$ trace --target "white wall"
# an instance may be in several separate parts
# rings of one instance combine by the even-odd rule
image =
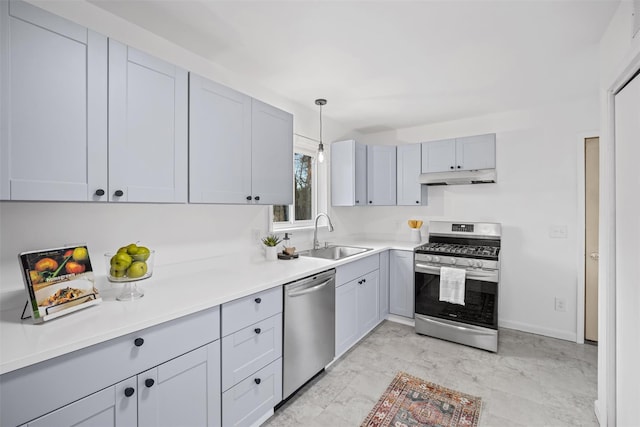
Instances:
[[[596,404],[596,412],[602,426],[616,426],[616,375],[625,375],[625,372],[617,372],[615,364],[616,354],[615,331],[616,308],[615,301],[615,270],[616,256],[624,257],[629,255],[615,253],[615,212],[616,208],[615,193],[615,164],[614,137],[612,123],[613,112],[610,106],[610,95],[636,70],[640,67],[640,34],[632,38],[633,6],[632,1],[622,1],[619,6],[600,42],[599,50],[601,118],[602,135],[600,145],[601,172],[600,187],[600,217],[599,312],[598,381],[598,400]],[[640,0],[635,0],[636,7],[640,12]]]
[[[155,263],[169,263],[183,259],[200,258],[225,252],[236,252],[255,257],[260,255],[260,247],[253,235],[255,229],[264,237],[268,229],[268,208],[263,206],[132,204],[98,203],[58,203],[0,202],[0,307],[6,308],[6,301],[23,287],[16,255],[22,251],[48,248],[68,243],[87,242],[97,273],[102,274],[102,253],[138,239],[159,252]],[[147,31],[83,1],[58,2],[42,1],[30,1],[35,5],[149,53],[283,109],[294,114],[294,133],[318,139],[319,130],[318,110],[312,98],[306,106],[294,104],[236,74],[231,73],[215,64]],[[330,119],[324,117],[323,137],[328,141],[354,134]],[[296,233],[293,240],[299,247],[310,244],[310,233]],[[330,109],[330,102],[325,110]]]
[[[577,144],[586,131],[597,129],[599,124],[597,92],[594,87],[593,97],[525,111],[517,111],[369,135],[360,141],[377,144],[391,144],[408,143],[495,132],[498,180],[496,184],[429,187],[428,206],[406,207],[333,208],[332,213],[337,222],[355,233],[376,234],[408,241],[410,237],[406,219],[477,221],[500,222],[503,227],[499,313],[499,325],[569,340],[576,340],[577,256],[577,240],[581,234],[577,227]],[[555,225],[567,226],[568,235],[566,239],[549,238],[549,229]],[[555,311],[555,297],[563,298],[567,304],[566,312]]]

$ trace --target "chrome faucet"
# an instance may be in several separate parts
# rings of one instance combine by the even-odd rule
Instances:
[[[334,230],[330,217],[325,213],[319,213],[315,218],[314,230],[313,245],[313,249],[318,249],[320,246],[319,242],[317,238],[318,224],[318,219],[322,216],[326,217],[328,221],[328,224],[329,232],[333,232]]]

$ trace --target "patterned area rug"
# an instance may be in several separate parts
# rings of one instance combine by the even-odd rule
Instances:
[[[361,425],[361,427],[401,427],[461,427],[465,426],[477,427],[482,404],[482,398],[461,393],[420,379],[403,372],[399,372]]]

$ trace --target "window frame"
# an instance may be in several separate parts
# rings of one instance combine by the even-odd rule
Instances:
[[[314,220],[318,212],[320,212],[319,189],[321,185],[326,185],[326,180],[323,172],[325,168],[321,167],[317,159],[317,141],[300,135],[294,134],[294,146],[292,160],[294,174],[295,172],[295,154],[297,153],[309,156],[313,159],[312,162],[312,219],[308,220],[295,220],[295,191],[293,186],[291,190],[293,194],[293,204],[288,205],[290,221],[275,222],[273,215],[273,204],[269,210],[269,222],[271,227],[271,231],[283,231],[299,229],[308,229],[314,227]],[[325,162],[322,163],[326,165],[326,152],[325,155]]]

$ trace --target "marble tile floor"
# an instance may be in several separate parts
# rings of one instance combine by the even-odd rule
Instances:
[[[580,344],[502,328],[499,334],[499,348],[497,354],[437,339],[415,334],[412,327],[388,321],[384,322],[300,391],[277,411],[264,425],[271,427],[358,427],[399,370],[434,383],[483,398],[483,407],[479,422],[479,427],[558,426],[598,426],[594,411],[596,392],[597,346]]]

